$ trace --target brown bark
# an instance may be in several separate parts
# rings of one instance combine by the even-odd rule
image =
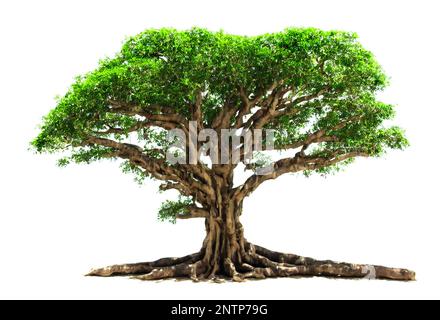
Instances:
[[[87,275],[92,276],[128,276],[141,280],[156,280],[170,278],[188,278],[195,281],[202,280],[213,280],[230,279],[234,281],[243,281],[248,278],[259,279],[277,277],[301,277],[320,276],[324,277],[357,279],[361,278],[409,281],[415,280],[415,273],[410,270],[358,264],[341,263],[328,260],[322,261],[296,255],[277,252],[249,243],[244,237],[243,228],[239,220],[243,203],[228,199],[217,203],[217,207],[211,210],[210,215],[206,220],[206,237],[200,252],[179,258],[165,258],[152,262],[118,265],[93,270]],[[221,200],[221,191],[219,196]]]

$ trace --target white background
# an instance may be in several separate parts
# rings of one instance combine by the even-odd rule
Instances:
[[[141,299],[222,298],[258,299],[331,298],[439,298],[438,252],[439,236],[439,157],[437,128],[440,116],[439,94],[439,1],[165,1],[77,1],[0,1],[0,120],[0,298],[137,298]],[[65,92],[74,76],[94,69],[99,59],[117,52],[126,36],[133,35],[147,28],[165,26],[183,29],[195,26],[247,35],[279,31],[291,25],[357,31],[361,42],[374,53],[392,79],[392,84],[382,96],[382,100],[398,105],[396,123],[405,128],[412,146],[404,152],[393,152],[383,159],[358,161],[344,172],[329,178],[289,176],[264,184],[245,204],[244,223],[248,240],[271,248],[320,258],[412,268],[418,272],[418,282],[410,283],[317,279],[282,279],[221,284],[166,281],[162,282],[143,282],[118,278],[104,279],[82,277],[90,268],[109,264],[150,260],[165,256],[178,256],[197,251],[202,243],[204,229],[202,221],[184,221],[174,225],[156,222],[156,210],[167,194],[158,194],[156,182],[141,188],[132,181],[132,177],[121,174],[116,163],[104,163],[60,169],[55,166],[56,157],[35,155],[27,150],[29,141],[36,135],[39,121],[54,105],[54,96]]]

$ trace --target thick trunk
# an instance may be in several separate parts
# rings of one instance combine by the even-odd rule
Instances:
[[[94,276],[105,276],[128,275],[141,280],[154,280],[168,278],[186,277],[197,281],[203,279],[218,280],[224,278],[241,281],[247,278],[285,277],[302,276],[315,276],[399,280],[407,281],[415,280],[415,273],[409,270],[367,265],[334,262],[329,260],[322,261],[291,254],[279,253],[252,244],[246,241],[240,219],[242,211],[242,201],[231,196],[232,175],[215,176],[213,188],[216,198],[204,208],[209,212],[209,217],[205,219],[206,235],[200,252],[179,258],[165,258],[152,262],[118,265],[93,270],[87,275]]]
[[[210,218],[206,219],[206,235],[201,252],[203,256],[202,260],[207,267],[207,274],[209,279],[218,274],[232,275],[234,271],[230,269],[235,265],[242,265],[245,260],[246,252],[246,242],[243,233],[243,228],[239,220],[242,211],[242,204],[232,201],[224,201],[217,211],[217,214],[212,214]]]

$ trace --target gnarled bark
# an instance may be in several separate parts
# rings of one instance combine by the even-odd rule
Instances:
[[[415,280],[415,272],[406,269],[392,268],[360,264],[341,263],[328,260],[317,260],[292,254],[276,252],[247,242],[243,233],[243,228],[239,220],[242,207],[242,202],[224,201],[206,219],[206,230],[207,234],[200,252],[178,258],[165,258],[152,262],[118,265],[92,270],[87,276],[128,276],[141,280],[156,280],[170,278],[188,278],[195,281],[206,280],[230,279],[234,281],[243,281],[249,278],[260,279],[278,277],[304,277],[317,276],[337,278],[368,279],[381,279],[407,281]]]

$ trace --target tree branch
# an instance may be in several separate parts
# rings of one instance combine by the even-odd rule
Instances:
[[[156,159],[147,156],[139,146],[115,141],[110,139],[91,136],[85,141],[86,144],[93,145],[95,144],[115,149],[114,155],[124,159],[128,159],[132,164],[140,167],[155,178],[159,180],[172,181],[181,185],[182,191],[185,187],[185,192],[204,200],[215,199],[213,191],[209,186],[211,179],[207,168],[201,166],[189,165],[181,165],[171,166],[163,159]]]
[[[215,118],[212,120],[211,127],[216,130],[224,128],[229,128],[229,123],[233,115],[236,113],[237,109],[235,104],[231,103],[228,101],[226,101],[223,106],[222,108]]]
[[[202,112],[201,108],[203,100],[203,94],[202,90],[199,90],[196,95],[196,99],[193,105],[192,106],[192,120],[197,122],[198,130],[204,129],[203,128],[203,119]]]
[[[262,183],[268,180],[275,179],[286,173],[294,173],[306,170],[315,170],[333,165],[348,159],[356,157],[370,157],[368,153],[361,151],[356,151],[345,153],[340,150],[336,150],[333,154],[328,157],[310,157],[304,156],[299,152],[295,157],[282,159],[275,162],[272,173],[264,175],[253,175],[246,180],[245,183],[233,190],[233,196],[239,201],[240,201],[254,191]]]
[[[120,128],[114,128],[107,125],[110,128],[104,131],[95,131],[92,133],[100,135],[117,134],[121,134],[133,132],[139,130],[139,129],[149,127],[155,125],[151,122],[143,121],[139,121],[132,126],[126,129]]]
[[[176,214],[176,219],[183,219],[202,218],[208,218],[209,216],[209,212],[206,210],[195,206],[191,206],[190,208],[189,206],[189,212],[184,214]]]
[[[150,113],[145,111],[143,107],[123,102],[113,100],[109,100],[110,107],[109,112],[114,113],[129,115],[136,115],[144,117],[147,123],[151,123],[152,126],[156,126],[161,127],[167,129],[172,129],[180,127],[187,132],[189,130],[188,121],[186,118],[176,113],[172,108],[164,106],[155,105],[151,105],[147,108],[160,113]]]
[[[243,106],[240,110],[237,116],[237,120],[234,126],[234,128],[239,128],[243,126],[244,122],[244,117],[250,114],[251,113],[251,109],[255,107],[256,105],[260,103],[266,93],[269,92],[273,91],[277,85],[277,81],[268,88],[255,95],[256,96],[252,99],[251,100],[243,87],[240,87],[239,91],[241,100],[243,104]]]
[[[332,131],[339,130],[347,126],[348,124],[353,123],[362,119],[362,116],[353,116],[349,118],[332,127],[319,130],[313,133],[308,136],[303,140],[291,143],[292,144],[282,145],[276,148],[276,150],[283,150],[294,149],[302,147],[304,152],[311,144],[325,142],[336,142],[340,140],[337,137],[332,135],[327,135]]]
[[[278,90],[274,90],[270,97],[265,101],[267,106],[259,110],[254,114],[251,117],[246,123],[245,126],[247,128],[255,128],[253,129],[261,128],[265,125],[271,120],[283,116],[290,115],[294,115],[301,110],[293,107],[298,105],[303,102],[310,101],[326,93],[330,89],[327,87],[325,87],[319,91],[317,93],[298,97],[288,103],[285,103],[283,97],[288,91],[293,89],[290,86],[285,88],[279,88]]]

